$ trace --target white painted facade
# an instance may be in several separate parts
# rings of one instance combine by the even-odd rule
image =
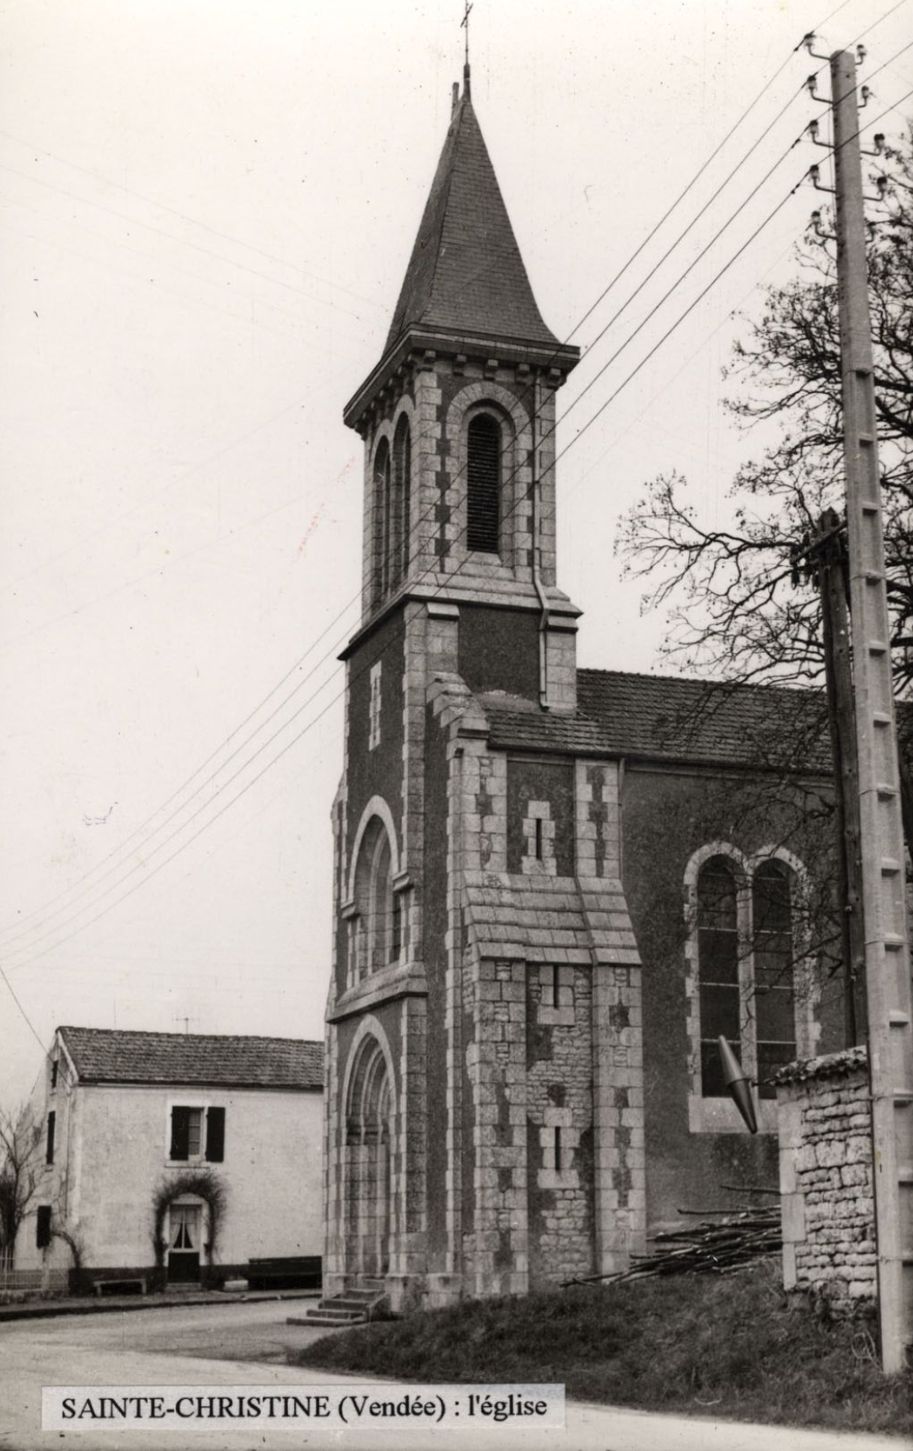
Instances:
[[[46,1248],[38,1248],[38,1208],[49,1205],[53,1227],[62,1227],[78,1239],[86,1268],[149,1267],[155,1264],[153,1199],[161,1186],[192,1170],[207,1169],[224,1186],[226,1202],[212,1263],[237,1266],[252,1258],[318,1256],[322,1253],[322,1090],[316,1089],[81,1082],[59,1039],[27,1111],[40,1130],[34,1156],[40,1166],[39,1187],[16,1241],[16,1269],[63,1269],[73,1263],[69,1246],[54,1236]],[[221,1161],[208,1163],[202,1153],[177,1162],[170,1158],[172,1109],[224,1109],[224,1147]],[[206,1264],[207,1210],[199,1199],[183,1201],[198,1206],[202,1259]],[[46,1163],[49,1115],[54,1114],[53,1163]],[[171,1242],[170,1223],[166,1220],[164,1237]],[[56,1085],[52,1066],[57,1060]]]

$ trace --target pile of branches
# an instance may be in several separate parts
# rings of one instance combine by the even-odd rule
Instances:
[[[759,1258],[780,1252],[782,1245],[780,1204],[747,1205],[734,1211],[724,1210],[678,1211],[685,1214],[714,1215],[713,1219],[704,1218],[695,1224],[683,1224],[673,1229],[657,1233],[649,1242],[655,1247],[649,1254],[632,1256],[634,1263],[624,1272],[567,1281],[567,1285],[598,1281],[616,1283],[632,1280],[682,1274],[723,1274],[730,1273]]]

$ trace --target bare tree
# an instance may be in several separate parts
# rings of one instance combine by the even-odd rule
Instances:
[[[815,525],[825,507],[843,508],[840,363],[835,255],[830,216],[824,212],[818,230],[811,226],[796,254],[798,274],[787,286],[768,288],[762,313],[736,347],[728,376],[736,386],[727,407],[743,427],[774,421],[781,431],[778,443],[739,469],[730,492],[734,502],[731,524],[723,528],[702,519],[690,500],[687,480],[677,473],[656,478],[624,519],[618,545],[629,575],[646,581],[645,608],[663,606],[670,617],[665,652],[686,667],[708,671],[730,681],[820,682],[824,668],[819,601],[811,585],[794,586],[790,552]],[[898,696],[913,696],[913,390],[913,136],[896,149],[886,148],[883,159],[889,178],[887,202],[870,234],[868,253],[894,669]]]
[[[41,1126],[30,1117],[25,1110],[12,1114],[0,1111],[0,1265],[12,1268],[17,1237],[22,1223],[37,1192],[39,1183]]]

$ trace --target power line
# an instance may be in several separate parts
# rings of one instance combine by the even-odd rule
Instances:
[[[383,310],[383,305],[339,283],[324,277],[310,268],[281,257],[216,228],[178,209],[92,170],[35,145],[0,128],[0,135],[29,151],[43,156],[107,186],[134,197],[159,210],[170,214],[221,239],[239,246],[250,252],[300,273],[372,307]],[[145,226],[141,219],[131,219],[138,225]],[[232,259],[223,259],[230,265],[236,265]],[[87,204],[92,205],[91,199],[85,198]],[[184,239],[175,237],[182,245]]]
[[[190,803],[208,785],[217,778],[221,771],[231,760],[235,759],[240,752],[250,743],[269,721],[273,719],[284,707],[293,696],[313,675],[327,657],[324,655],[307,674],[302,681],[298,682],[291,692],[277,705],[264,722],[257,726],[253,732],[248,735],[226,760],[221,762],[219,766],[201,783],[197,786],[188,801],[181,803],[157,826],[152,834],[150,839],[154,839],[174,818],[182,813]],[[251,763],[257,757],[276,740],[279,735],[296,719],[297,719],[308,706],[326,687],[332,677],[328,677],[318,689],[309,696],[302,706],[297,709],[269,738],[256,749],[251,757],[246,760],[230,778],[218,788],[209,801],[205,802],[193,813],[189,819],[181,824],[153,849],[153,855],[161,850],[169,841],[173,840],[175,836],[180,834],[192,821],[196,819],[219,794],[236,780]],[[695,260],[681,275],[671,289],[665,295],[659,304],[656,305],[648,315],[639,325],[626,340],[609,361],[610,363],[616,359],[619,355],[634,339],[659,308],[668,298],[675,289],[718,239],[754,196],[766,182],[772,173],[785,157],[788,153],[788,149],[783,155],[765,175],[742,204],[730,217],[719,230]],[[99,870],[110,860],[119,855],[129,843],[142,833],[146,826],[150,824],[161,812],[165,807],[158,809],[141,827],[137,829],[127,841],[110,853],[98,867],[92,869],[81,878],[80,882],[86,880],[90,877],[96,877],[98,885],[108,877],[115,871],[119,870],[119,865],[115,865],[107,871],[102,871],[101,876],[98,875]],[[114,890],[137,871],[142,869],[143,863],[136,864],[110,888],[108,888],[98,896],[92,899],[97,901],[103,898],[109,891]],[[26,925],[26,922],[20,922],[12,932],[7,934],[9,942],[13,942],[18,938],[25,936],[29,936],[34,929]],[[570,411],[578,403],[583,395],[582,393],[549,430],[547,430],[541,441],[544,441],[551,436],[557,426]],[[198,775],[203,768],[198,768],[198,771],[174,793],[165,804],[166,808],[176,796],[180,795],[188,784]],[[66,914],[76,903],[72,903],[69,907],[63,907],[50,913],[51,917],[59,916],[63,913]],[[605,371],[609,364],[606,364],[584,390],[584,394],[590,389],[597,380]],[[690,229],[694,222],[692,221],[689,225],[665,255],[666,258],[677,243]],[[57,900],[70,895],[80,883],[77,883],[64,893],[60,894]],[[771,128],[769,125],[755,143],[755,148],[765,138]],[[246,717],[245,723],[258,713],[265,701]],[[427,518],[432,510],[428,509],[425,513],[418,521],[413,532],[417,529],[423,518]],[[209,762],[219,753],[223,747],[219,747],[208,759]],[[420,583],[422,578],[433,571],[426,569],[419,578],[418,582]],[[331,623],[318,639],[323,638],[332,627]],[[85,906],[81,908],[77,908],[76,915],[79,915],[87,909]],[[711,201],[717,196],[722,189],[721,186],[717,191]],[[35,915],[39,915],[42,909],[39,909],[39,914],[32,914],[29,920],[33,920]],[[274,687],[273,691],[269,694],[273,695],[278,687]],[[782,110],[775,119],[779,119],[782,114]],[[735,172],[731,172],[727,180],[728,181]],[[233,734],[236,735],[242,727],[237,729]],[[603,329],[600,338],[604,335],[606,329]],[[293,673],[297,666],[297,664],[289,674]],[[64,920],[73,920],[72,916]],[[313,649],[316,642],[309,649]],[[91,893],[95,887],[89,889]],[[17,951],[15,947],[11,950]],[[288,679],[288,675],[283,678]],[[46,913],[48,909],[43,909]],[[706,207],[702,210],[706,211]]]
[[[560,423],[590,390],[607,369],[636,337],[646,323],[650,320],[690,273],[750,202],[776,169],[789,154],[796,142],[792,144],[778,159],[739,207],[734,211],[697,256],[679,276],[670,288],[637,327],[614,353],[608,361],[556,421],[555,425],[544,434],[543,441],[550,437]],[[271,712],[269,716],[255,728],[225,760],[204,780],[196,787],[189,800],[178,805],[154,830],[153,837],[158,835],[174,818],[182,813],[190,803],[194,799],[215,779],[229,762],[234,759],[255,737],[284,707],[314,674],[331,652],[326,652],[308,672],[279,703]],[[601,340],[612,325],[621,315],[645,284],[668,258],[675,249],[709,207],[716,199],[744,162],[761,143],[766,137],[774,124],[780,119],[787,107],[783,107],[742,159],[737,167],[733,169],[697,215],[678,236],[649,274],[647,278],[626,300],[607,325],[601,331],[588,350],[588,355]],[[161,807],[149,818],[123,843],[106,858],[89,872],[84,874],[80,882],[91,876],[96,877],[99,882],[103,881],[119,868],[116,865],[107,871],[101,871],[108,860],[115,856],[120,854],[131,841],[136,839],[150,822],[171,804],[175,797],[181,794],[189,782],[185,782],[168,800],[163,807]],[[291,717],[280,728],[278,732],[269,737],[265,745],[271,744],[278,734],[300,715],[314,697],[312,695],[305,704],[293,713]],[[30,930],[24,923],[20,923],[12,933],[7,934],[8,940],[15,941],[17,937],[29,934]],[[422,522],[431,515],[434,505],[429,507],[410,530],[410,536],[414,536]],[[309,649],[313,649],[319,641],[326,635],[336,622],[334,620],[322,633]],[[194,775],[198,775],[208,762],[222,750],[220,746]],[[261,702],[259,706],[246,718],[244,724],[257,714],[265,702]],[[190,817],[191,821],[195,819],[205,807],[205,803]],[[266,746],[261,745],[250,759],[255,759]],[[289,674],[293,673],[301,662],[300,660],[284,678],[282,683],[289,678]],[[131,869],[127,876],[140,869],[142,864],[138,864]],[[63,895],[70,895],[79,883],[76,883]],[[68,910],[63,908],[56,912],[52,912],[51,916],[60,915],[60,911]],[[166,842],[172,839],[176,833],[171,833],[165,840]],[[226,785],[235,779],[238,773],[235,773]],[[325,688],[325,681],[317,693]],[[237,729],[233,734],[237,734],[242,727]],[[613,281],[622,274],[618,273]],[[789,106],[794,98],[790,98]],[[274,687],[273,693],[279,687]],[[183,830],[180,826],[177,831]],[[157,846],[156,851],[162,848]],[[243,770],[249,761],[241,769]],[[97,876],[100,870],[101,876]],[[185,827],[189,823],[184,823]]]
[[[204,255],[250,274],[274,286],[280,287],[320,305],[343,313],[361,322],[361,315],[341,305],[308,293],[295,285],[270,276],[246,264],[228,258],[199,243],[178,237],[150,222],[145,222],[104,204],[40,179],[0,161],[0,169],[29,183],[57,193],[81,204],[93,207],[131,225],[138,225],[168,240],[188,247]]]
[[[180,843],[172,853],[154,867],[142,880],[131,887],[113,902],[61,939],[35,951],[33,947],[25,947],[26,958],[17,965],[17,970],[62,945],[73,936],[86,929],[130,897],[191,844],[245,794],[315,726],[355,682],[369,671],[373,661],[353,675],[341,692],[336,695],[279,750],[271,757],[252,779],[247,782],[186,840]],[[562,450],[555,457],[552,468],[586,432],[611,403],[690,314],[716,283],[733,265],[788,201],[802,183],[803,178],[791,188],[701,292],[681,314],[660,339]],[[278,731],[214,793],[212,798],[149,855],[155,855],[215,801],[243,772],[262,751],[275,740],[330,682],[330,676],[284,726]],[[435,587],[434,593],[439,594],[461,570],[466,562],[464,557],[447,575],[445,579]],[[383,648],[382,655],[405,634],[404,623],[397,630]],[[138,868],[134,868],[98,898],[100,900],[123,884]],[[91,909],[88,904],[77,912],[71,921]],[[516,512],[522,501],[518,501],[506,517]],[[53,935],[53,930],[42,935]]]
[[[285,721],[242,762],[229,778],[218,786],[209,799],[205,801],[185,820],[181,822],[161,841],[152,850],[150,855],[156,855],[178,836],[212,804],[222,792],[232,785],[264,751],[270,747],[310,706],[334,678],[329,675]],[[225,767],[241,753],[251,743],[270,720],[274,719],[297,692],[313,675],[323,662],[322,658],[312,668],[304,678],[283,698],[266,719],[244,738],[229,756],[195,788],[189,800],[180,802],[155,829],[149,839],[154,840],[177,817],[181,816],[194,799],[221,774]],[[776,168],[789,152],[787,151],[775,164],[723,226],[700,255],[684,272],[657,306],[650,312],[587,387],[584,392],[588,392],[609,365],[628,346],[715,241],[753,198]],[[98,892],[102,882],[121,869],[124,863],[116,862],[99,876],[97,868],[92,874],[96,879],[95,885],[90,889],[90,902],[73,912],[74,903],[51,912],[50,919],[63,914],[65,924],[89,909],[92,903],[102,900],[111,891],[116,890],[146,865],[143,860],[134,864],[108,888]],[[31,936],[35,929],[20,923],[18,930],[8,934],[8,943],[13,944],[18,938]],[[552,427],[547,429],[540,442],[546,441],[584,394],[581,394]],[[422,578],[432,572],[430,568],[425,570],[415,583],[421,583]],[[11,945],[12,952],[19,950],[30,951],[27,945],[21,950]],[[120,849],[116,849],[109,857],[120,855]],[[40,934],[53,933],[55,929],[50,928]]]
[[[24,1020],[43,1053],[46,1051],[45,1046],[34,1025],[2,966],[0,966],[0,976],[10,995],[19,1013]]]
[[[591,423],[595,421],[595,418],[599,416],[599,412],[600,414],[607,405],[608,407],[608,403],[612,401],[613,398],[617,396],[618,392],[622,391],[621,390],[621,387],[625,386],[628,381],[630,381],[630,378],[634,376],[640,369],[649,358],[655,353],[656,349],[657,348],[654,348],[641,363],[642,364],[639,364],[637,369],[635,369],[633,373],[629,375],[629,378],[625,380],[625,381],[621,386],[612,396],[602,407],[584,427],[585,428],[581,429],[575,437],[575,439],[571,441],[571,443],[575,442],[577,438],[581,437],[582,435],[590,425]],[[625,267],[626,268],[622,270],[627,270],[627,267],[630,266],[633,261],[650,239],[655,233],[659,226],[662,225],[662,221],[664,221],[668,215],[670,215],[675,206],[677,206],[679,202],[686,193],[689,189],[690,191],[690,186],[693,185],[693,181],[686,190],[687,191],[683,192],[679,198],[677,198],[675,203],[673,203],[673,207],[668,210],[664,217],[658,225],[657,223],[657,228],[654,228],[654,231],[650,233],[648,237],[634,255],[625,266]],[[780,73],[784,67],[782,65],[775,76],[771,78],[771,81],[767,83],[767,84],[751,104],[751,105],[748,109],[736,124],[736,126],[738,126],[748,113],[753,107],[773,82]],[[655,346],[659,347],[665,339],[666,338],[671,335],[671,332],[678,326],[680,322],[684,320],[684,318],[701,299],[705,294],[706,296],[706,291],[710,289],[705,289],[698,299],[696,299],[694,303],[687,309],[685,315],[684,313],[680,319],[674,324],[672,329],[671,329],[665,334],[663,339],[660,340],[660,343]],[[721,144],[708,160],[708,161],[709,162],[705,163],[705,167],[710,164],[710,163],[713,159],[719,152],[722,148],[723,145],[725,145],[725,141],[729,139],[728,138],[736,128],[734,126],[731,131],[727,134],[727,136]],[[771,213],[764,223],[761,224],[761,228],[757,229],[755,233],[753,233],[751,238],[748,239],[748,243],[745,244],[746,247],[754,238],[758,233],[759,230],[765,226],[766,226],[768,221],[771,220],[773,215],[775,215],[776,210],[779,210],[779,206],[775,211],[774,213]],[[844,8],[845,4],[848,3],[848,0],[844,0],[844,3],[837,7],[835,11],[834,10],[828,18],[829,19],[830,18]],[[904,0],[899,0],[899,1],[898,5],[895,5],[891,11],[887,12],[887,15],[881,17],[881,20],[886,19],[888,15],[890,15],[895,9],[899,8],[899,4],[904,2],[902,1]],[[609,289],[607,288],[605,292],[604,292],[593,306],[595,308],[602,299],[605,296]],[[733,258],[727,265],[727,267],[723,269],[722,270],[717,276],[718,277],[722,275],[722,271],[728,270],[728,266],[732,265],[732,264],[736,259],[737,258]],[[559,458],[563,456],[567,451],[567,449],[572,445],[570,444],[556,457],[555,462],[557,462],[557,458]],[[249,717],[245,719],[248,720],[254,715],[258,712],[256,711],[261,707],[256,707]],[[879,21],[874,22],[873,25],[868,28],[869,30],[874,29],[875,25],[881,23],[880,19]],[[274,690],[270,692],[269,696],[265,698],[268,699],[274,694],[276,689],[280,687],[274,687]],[[316,720],[319,719],[325,712],[325,710],[320,713],[320,715],[315,720],[312,724],[316,724]],[[17,1001],[17,1006],[19,1006],[21,1011],[23,1012],[23,1016],[26,1016],[24,1012],[24,1009],[21,1008],[21,1004],[18,1003],[18,998]],[[736,257],[741,254],[742,251],[744,251],[744,246],[742,247],[736,255]],[[591,308],[589,312],[586,314],[584,319],[590,315],[593,309]],[[249,789],[250,785],[254,784],[255,783],[251,782],[244,789],[245,790]],[[238,727],[240,728],[236,728],[236,731],[231,734],[233,735],[238,733],[236,732],[242,728],[243,727]],[[609,287],[613,286],[615,281],[618,279],[616,278],[617,279],[613,279],[613,282],[609,284]],[[267,278],[266,280],[269,281],[273,281],[274,279]],[[172,240],[176,240],[180,241],[182,239],[175,238]],[[318,637],[318,641],[320,640],[319,639],[323,638],[323,634],[322,636]],[[198,225],[201,225],[205,227],[206,224],[201,224]],[[287,676],[283,678],[285,679],[289,678],[287,674]],[[30,180],[33,178],[29,178],[27,177],[25,178]],[[230,263],[230,265],[238,265],[236,264]],[[283,259],[274,259],[280,261]],[[195,219],[189,219],[188,220],[192,221]],[[295,668],[297,668],[298,667],[293,667],[293,672]],[[190,780],[194,779],[194,777],[191,777]],[[4,973],[4,980],[6,980],[5,975]],[[79,198],[79,200],[83,200],[85,199]],[[175,209],[167,209],[172,211]],[[131,220],[133,219],[127,218],[127,220]],[[284,264],[283,262],[283,265],[291,265],[289,264]],[[211,756],[208,760],[212,760]],[[8,980],[7,982],[7,986],[9,986]],[[822,22],[819,23],[826,23],[826,21]],[[698,175],[702,174],[699,171]],[[170,800],[174,798],[173,797],[168,799]],[[223,814],[220,811],[219,815]],[[869,32],[863,32],[863,34],[864,34]],[[695,180],[698,178],[696,177],[693,179]],[[179,213],[178,213],[178,215],[184,215]],[[170,235],[166,233],[165,233],[164,235]],[[232,737],[227,738],[231,740]],[[892,108],[888,108],[890,109],[894,109],[893,106]],[[63,163],[66,164],[72,164],[70,163]],[[206,250],[204,249],[197,249],[200,250]],[[213,255],[219,255],[217,254],[210,254]],[[284,754],[284,751],[283,752],[279,754]],[[883,113],[887,115],[887,112]],[[242,243],[241,245],[247,245]],[[278,757],[274,758],[278,760]],[[213,820],[214,820],[218,818],[213,818]],[[10,991],[12,992],[12,990],[10,987]],[[224,260],[229,260],[227,259],[221,259]],[[254,270],[252,269],[246,269],[249,270]],[[289,749],[287,748],[289,747],[285,748],[283,749]],[[214,753],[212,754],[218,754],[216,753],[218,752]],[[240,793],[238,794],[244,794],[242,793],[244,792]],[[238,799],[236,798],[238,797],[234,798],[232,799]],[[223,810],[228,808],[223,808]],[[213,229],[208,229],[211,230],[215,230]],[[256,249],[251,249],[254,250],[258,250]],[[289,672],[290,675],[292,672]],[[34,1029],[31,1030],[34,1032]],[[160,230],[162,229],[158,229],[156,230]],[[265,254],[263,255],[267,255],[269,254]],[[302,270],[304,269],[300,269],[298,270]],[[718,279],[714,279],[714,281],[716,280]],[[40,1038],[38,1041],[40,1042]],[[905,98],[902,99],[906,99],[906,96]],[[50,156],[50,153],[46,153],[49,154]],[[325,630],[324,635],[326,632]],[[194,774],[198,774],[198,771],[197,773]],[[27,1017],[26,1020],[28,1021]],[[116,212],[115,215],[117,215]],[[785,203],[785,198],[784,201]],[[782,202],[781,205],[783,204]],[[620,273],[619,276],[621,275]],[[712,285],[714,284],[709,284]],[[572,333],[571,336],[573,335]],[[330,628],[332,627],[327,627]],[[180,787],[179,790],[181,789]],[[14,996],[15,998],[15,993]],[[31,1023],[30,1026],[31,1028]],[[36,1036],[37,1038],[37,1033]]]

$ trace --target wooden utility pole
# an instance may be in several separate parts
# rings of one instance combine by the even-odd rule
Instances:
[[[888,1373],[902,1369],[913,1338],[913,1017],[906,915],[904,847],[890,652],[890,621],[887,602],[866,255],[855,60],[851,52],[835,52],[830,61],[836,190],[837,246],[844,442],[862,867],[869,1058],[872,1108],[873,1159],[882,1367]]]

